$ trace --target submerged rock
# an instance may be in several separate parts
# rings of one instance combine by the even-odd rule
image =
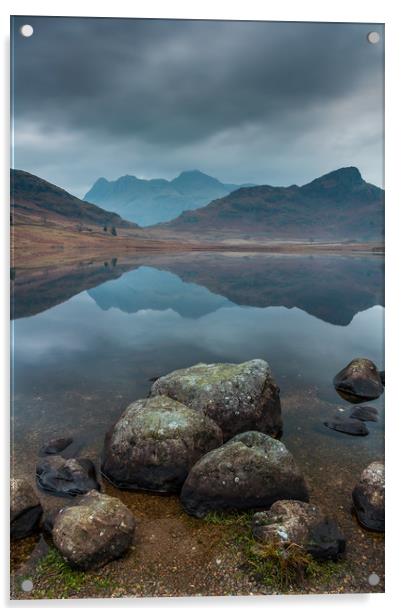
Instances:
[[[191,468],[199,458],[212,449],[220,446],[223,442],[221,430],[216,423],[204,414],[196,411],[166,396],[158,396],[137,401],[129,405],[106,437],[102,461],[102,473],[114,484],[121,488],[149,490],[159,492],[175,492],[179,491]]]
[[[11,537],[16,539],[25,537],[29,535],[37,529],[42,512],[42,507],[40,501],[33,488],[27,480],[22,478],[15,478],[11,480],[10,491],[10,531]]]
[[[327,427],[333,430],[351,435],[360,436],[365,436],[369,434],[369,431],[364,422],[358,419],[336,418],[331,421],[325,421],[324,424]]]
[[[72,458],[66,459],[58,455],[52,455],[39,461],[36,468],[37,483],[40,488],[58,495],[67,495],[74,496],[87,493],[91,490],[99,490],[100,486],[97,480],[95,467],[91,460],[84,458]]]
[[[343,398],[353,402],[367,401],[377,399],[383,392],[383,386],[379,371],[374,363],[368,359],[362,358],[357,358],[352,361],[334,377],[333,383],[337,391]]]
[[[239,510],[270,507],[277,500],[287,499],[308,500],[308,491],[304,480],[291,454],[281,442],[263,433],[251,431],[236,436],[219,448],[210,452],[198,461],[191,470],[184,484],[180,498],[184,509],[191,515],[202,517],[210,511]]]
[[[52,455],[57,454],[65,450],[74,440],[70,437],[61,437],[57,438],[51,439],[45,443],[44,443],[39,452],[40,456]]]
[[[177,370],[156,380],[151,389],[151,395],[166,395],[185,404],[191,408],[205,413],[222,428],[224,441],[245,430],[255,430],[278,437],[282,431],[282,422],[279,390],[273,378],[268,363],[260,358],[239,364],[199,364],[183,369]]]
[[[363,526],[370,530],[379,531],[384,531],[385,527],[385,471],[383,463],[376,461],[371,463],[368,467],[364,469],[357,484],[353,490],[352,497],[355,511],[358,519]]]
[[[344,554],[346,545],[345,539],[335,519],[328,517],[316,505],[294,500],[282,500],[274,502],[270,510],[256,513],[253,517],[252,528],[254,537],[261,542],[285,546],[291,544],[296,544],[317,559],[322,560],[336,560]]]
[[[55,519],[52,534],[53,542],[62,555],[72,566],[86,570],[100,567],[108,562],[121,556],[128,550],[132,543],[135,529],[135,522],[131,511],[118,499],[93,490],[80,499],[76,505],[62,510]]]
[[[378,412],[376,408],[369,406],[355,406],[352,411],[350,415],[350,419],[357,419],[363,421],[367,421],[378,422]]]

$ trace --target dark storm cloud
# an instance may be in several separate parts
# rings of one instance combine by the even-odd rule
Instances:
[[[265,182],[270,177],[259,177],[258,160],[263,155],[265,168],[270,156],[277,179],[287,179],[290,184],[305,173],[317,176],[322,160],[318,153],[311,153],[325,139],[338,141],[339,132],[344,134],[344,164],[358,164],[346,158],[357,155],[358,146],[372,149],[370,166],[380,166],[379,154],[381,133],[383,45],[369,45],[366,40],[368,25],[234,22],[216,22],[39,18],[16,18],[14,24],[14,110],[16,122],[17,158],[32,164],[35,150],[38,161],[46,157],[46,143],[59,134],[60,146],[70,161],[68,136],[83,148],[75,156],[84,156],[106,146],[122,154],[120,168],[114,161],[109,165],[101,154],[97,173],[93,158],[87,168],[88,176],[133,173],[138,170],[123,166],[134,162],[144,175],[155,176],[158,171],[173,174],[185,166],[185,160],[216,175],[225,173],[223,179]],[[290,159],[295,145],[300,139],[309,150],[304,155],[311,158],[308,171]],[[20,24],[32,23],[35,33],[30,39],[24,39],[17,33]],[[278,159],[285,154],[286,143],[288,147],[288,168],[280,173]],[[68,178],[64,185],[79,187],[85,179]],[[350,147],[350,132],[357,132]],[[314,155],[316,159],[316,173],[312,169]],[[22,141],[18,147],[19,129]]]

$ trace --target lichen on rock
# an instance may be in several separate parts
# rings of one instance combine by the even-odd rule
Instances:
[[[265,434],[253,430],[236,436],[219,448],[208,453],[197,462],[191,470],[185,482],[180,496],[183,507],[188,513],[197,517],[204,517],[209,511],[244,510],[270,507],[276,500],[288,499],[309,500],[308,491],[304,479],[291,454],[281,442]]]
[[[204,414],[193,410],[181,403],[166,396],[157,396],[147,399],[139,400],[129,405],[122,415],[106,436],[102,460],[102,474],[120,488],[148,490],[158,492],[175,492],[179,491],[190,469],[201,456],[222,444],[222,432],[216,423]]]
[[[224,441],[245,430],[257,430],[276,437],[282,433],[282,422],[279,389],[274,380],[267,362],[259,358],[239,364],[220,363],[214,364],[199,364],[186,368],[177,370],[156,380],[151,389],[151,395],[166,395],[198,411],[203,412],[216,422],[222,428]]]

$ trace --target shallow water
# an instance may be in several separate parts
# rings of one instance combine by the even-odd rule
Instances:
[[[307,450],[323,447],[322,458],[332,454],[370,458],[381,457],[383,449],[383,401],[375,402],[381,413],[378,424],[369,423],[371,434],[365,439],[357,439],[327,430],[322,423],[334,408],[348,408],[348,404],[339,397],[332,386],[332,376],[354,357],[365,356],[383,367],[383,263],[381,257],[293,256],[245,255],[207,255],[181,255],[168,260],[150,256],[119,266],[117,261],[79,266],[79,284],[69,286],[69,300],[65,296],[65,276],[55,279],[52,270],[23,272],[15,276],[15,313],[21,315],[13,324],[13,371],[15,464],[18,468],[25,463],[27,454],[50,436],[72,433],[76,444],[98,451],[104,432],[115,420],[127,402],[148,395],[151,379],[175,369],[200,362],[239,362],[258,357],[268,360],[281,390],[284,409],[284,439],[302,459]],[[87,284],[92,286],[94,267],[104,271],[106,282],[73,294]],[[38,301],[39,294],[46,308],[32,316],[24,317]],[[298,446],[298,432],[302,432],[302,443]]]
[[[284,427],[283,439],[304,472],[314,500],[339,517],[356,562],[370,554],[376,558],[376,571],[382,565],[383,536],[361,530],[351,513],[351,491],[362,469],[373,460],[384,458],[384,397],[371,403],[379,410],[379,422],[366,424],[371,432],[367,437],[355,437],[329,430],[322,423],[340,409],[347,411],[351,405],[339,397],[332,384],[333,376],[355,356],[368,357],[383,369],[383,259],[379,256],[291,256],[215,254],[149,255],[130,259],[55,265],[41,270],[22,269],[14,271],[13,336],[13,474],[29,476],[33,481],[38,449],[48,437],[71,435],[75,440],[65,453],[86,455],[98,462],[105,433],[129,402],[148,395],[151,380],[172,370],[201,362],[242,362],[256,357],[268,360],[281,391]],[[136,514],[140,509],[136,494],[119,493]],[[158,517],[169,517],[164,499],[160,497]]]

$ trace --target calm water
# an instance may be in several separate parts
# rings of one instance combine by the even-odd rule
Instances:
[[[366,464],[383,456],[384,407],[382,399],[372,403],[381,411],[378,424],[369,423],[370,436],[359,438],[327,430],[322,423],[339,408],[346,409],[350,406],[337,395],[332,385],[332,377],[355,356],[366,356],[383,369],[383,259],[379,256],[302,256],[192,254],[188,255],[136,257],[132,259],[53,266],[42,270],[18,269],[14,272],[13,375],[13,420],[14,442],[13,462],[17,473],[33,474],[38,447],[47,437],[71,434],[75,440],[70,452],[98,457],[105,432],[130,401],[148,395],[151,379],[175,369],[201,362],[240,362],[254,358],[264,358],[269,362],[281,390],[284,425],[284,440],[302,467],[315,493],[332,486],[337,490],[340,508],[351,483]]]

